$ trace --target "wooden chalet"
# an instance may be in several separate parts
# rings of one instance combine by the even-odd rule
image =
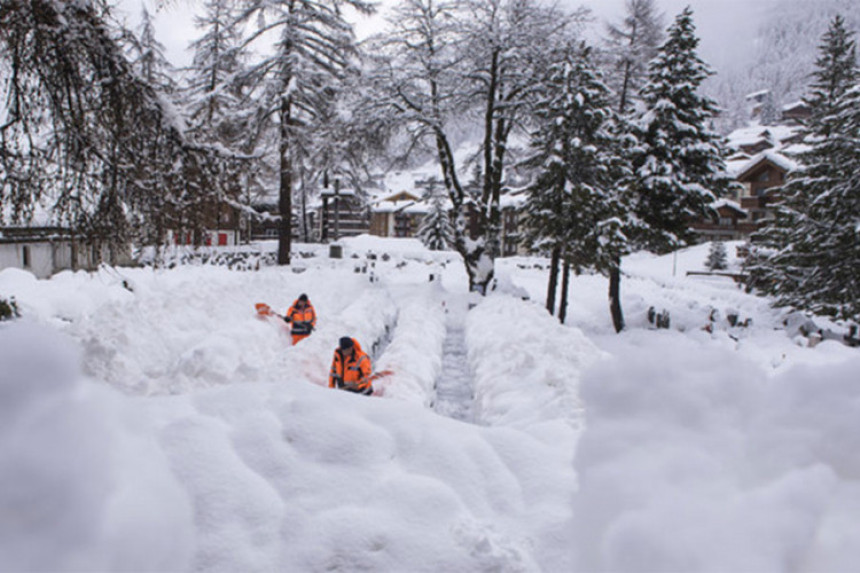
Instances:
[[[321,205],[319,217],[320,231],[319,237],[321,241],[326,242],[345,237],[350,237],[368,233],[370,229],[370,214],[364,200],[352,189],[339,189],[336,184],[333,188],[323,189],[321,193]]]
[[[406,191],[401,191],[378,201],[371,206],[370,225],[369,231],[371,235],[383,237],[415,237],[419,229],[424,216],[429,212],[429,206],[414,194]]]
[[[753,232],[764,221],[772,217],[772,206],[779,198],[779,190],[785,182],[788,173],[796,167],[794,162],[782,154],[775,152],[764,152],[750,159],[746,166],[736,175],[736,180],[744,186],[740,198],[740,207],[750,213],[750,219],[743,229],[746,234]]]

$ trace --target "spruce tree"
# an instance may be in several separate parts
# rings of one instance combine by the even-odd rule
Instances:
[[[860,320],[860,177],[860,87],[856,84],[860,73],[857,66],[855,43],[844,27],[842,19],[837,16],[823,39],[809,102],[814,111],[805,129],[806,151],[796,156],[801,166],[790,174],[788,182],[782,191],[783,199],[777,207],[775,219],[754,238],[758,247],[756,256],[750,263],[751,285],[775,297],[775,304],[796,307],[845,319]]]
[[[561,50],[557,63],[551,67],[541,89],[541,95],[536,105],[536,118],[538,128],[533,135],[532,143],[535,153],[529,162],[539,171],[535,181],[529,188],[526,206],[526,242],[533,249],[551,252],[553,261],[546,307],[552,312],[554,304],[554,291],[558,273],[557,264],[562,261],[578,272],[589,267],[607,273],[629,249],[624,227],[628,210],[623,188],[614,184],[620,179],[617,135],[614,131],[616,117],[609,106],[609,92],[594,69],[589,48],[583,46]]]
[[[444,250],[453,245],[454,237],[447,204],[441,194],[437,193],[432,196],[430,203],[430,210],[424,217],[418,232],[418,238],[431,250],[435,251]]]
[[[726,247],[723,242],[719,240],[715,240],[710,243],[709,252],[706,262],[706,266],[710,271],[719,270],[724,270],[728,267]]]
[[[698,38],[695,33],[691,10],[688,6],[668,29],[667,39],[650,65],[648,80],[640,95],[647,109],[637,123],[635,132],[640,144],[632,159],[638,196],[637,214],[648,230],[641,238],[645,247],[654,251],[664,253],[690,243],[693,237],[688,224],[694,219],[708,216],[711,212],[710,204],[722,193],[728,181],[725,175],[724,150],[720,137],[708,127],[718,111],[715,102],[697,92],[701,83],[713,73],[697,54]]]

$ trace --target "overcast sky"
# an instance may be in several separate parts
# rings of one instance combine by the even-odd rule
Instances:
[[[730,67],[752,48],[752,43],[749,39],[755,29],[764,6],[772,2],[768,0],[659,0],[658,4],[665,13],[668,25],[688,4],[694,9],[694,21],[701,39],[700,54],[710,65],[719,71]],[[154,0],[145,0],[156,20],[159,41],[167,47],[167,56],[177,67],[189,64],[192,56],[187,49],[188,43],[201,32],[194,27],[192,15],[203,4],[198,0],[170,0],[167,7],[156,11]],[[624,15],[624,0],[558,0],[563,4],[573,7],[584,5],[592,9],[598,21],[593,27],[592,34],[602,34],[606,20],[616,21]],[[142,0],[119,0],[120,8],[119,17],[124,13],[128,23],[135,29],[141,12]],[[369,35],[379,24],[379,18],[362,18],[357,23],[357,32],[360,38]]]

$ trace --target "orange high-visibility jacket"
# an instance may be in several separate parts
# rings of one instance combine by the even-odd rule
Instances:
[[[371,361],[368,355],[364,353],[356,339],[352,339],[354,344],[354,352],[352,356],[345,358],[343,354],[339,348],[335,350],[330,373],[329,382],[329,387],[332,388],[336,387],[335,379],[339,379],[348,384],[357,384],[359,391],[364,391],[371,387],[371,382],[367,379],[371,376],[372,368]]]
[[[295,335],[309,335],[315,327],[316,323],[316,316],[314,308],[309,301],[303,309],[298,308],[298,300],[297,298],[287,312],[285,316],[291,324],[291,333]]]

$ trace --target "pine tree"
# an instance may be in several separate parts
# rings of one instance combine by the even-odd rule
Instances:
[[[723,242],[718,240],[710,242],[709,253],[705,263],[707,268],[712,271],[717,270],[724,270],[728,268],[727,253],[726,248]]]
[[[775,219],[754,238],[758,246],[758,256],[750,263],[751,285],[775,297],[776,304],[793,306],[846,319],[860,319],[860,203],[860,88],[857,83],[860,73],[857,66],[855,43],[844,27],[843,20],[837,16],[823,38],[811,96],[808,100],[814,111],[805,129],[805,140],[808,150],[798,155],[801,167],[790,174],[788,182],[781,192],[783,199],[778,206]]]
[[[714,102],[698,93],[699,85],[713,73],[696,53],[699,40],[695,33],[691,10],[688,6],[668,29],[668,39],[660,48],[658,56],[650,64],[648,81],[640,95],[647,109],[636,125],[636,135],[639,142],[633,161],[638,199],[637,214],[648,230],[642,238],[645,247],[658,252],[666,252],[689,243],[693,237],[688,225],[692,219],[709,216],[710,205],[728,183],[725,175],[724,150],[719,136],[710,130],[709,124],[718,111]]]
[[[441,194],[435,193],[430,200],[430,209],[423,219],[420,227],[418,231],[418,238],[431,250],[437,251],[448,249],[453,243],[453,230],[448,211],[449,207]]]

